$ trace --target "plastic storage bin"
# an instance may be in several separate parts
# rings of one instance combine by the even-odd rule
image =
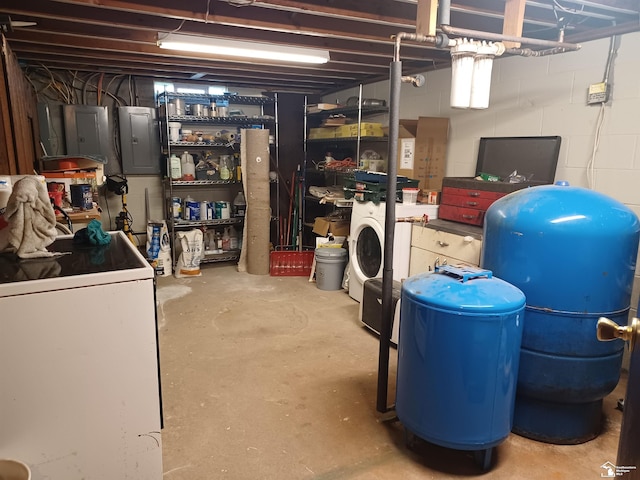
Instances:
[[[270,276],[310,276],[314,258],[314,251],[295,251],[278,250],[270,252]]]

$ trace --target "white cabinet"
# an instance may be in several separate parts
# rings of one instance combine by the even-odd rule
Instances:
[[[449,222],[442,220],[435,220],[424,226],[412,225],[412,232],[410,263],[409,275],[413,275],[424,272],[433,271],[436,265],[464,263],[470,265],[479,266],[482,243],[481,228]]]

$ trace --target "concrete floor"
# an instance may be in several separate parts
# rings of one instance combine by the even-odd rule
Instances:
[[[187,279],[159,278],[157,294],[165,426],[162,434],[165,480],[249,479],[372,480],[448,479],[481,476],[488,479],[600,479],[602,463],[615,462],[621,415],[615,408],[617,399],[624,397],[625,378],[604,402],[605,421],[603,433],[596,439],[578,446],[559,446],[536,442],[513,434],[496,449],[494,466],[487,474],[480,471],[469,452],[449,450],[420,441],[412,451],[405,446],[403,426],[397,422],[386,423],[375,409],[378,355],[378,340],[358,323],[358,304],[342,291],[321,291],[304,277],[271,277],[239,273],[233,265],[206,265],[201,277]],[[394,400],[395,349],[392,353],[390,403]]]

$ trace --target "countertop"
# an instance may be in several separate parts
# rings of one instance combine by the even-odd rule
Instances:
[[[471,225],[440,219],[433,219],[423,226],[425,228],[429,228],[439,230],[458,235],[465,236],[470,236],[481,241],[482,239],[483,228],[478,226]]]

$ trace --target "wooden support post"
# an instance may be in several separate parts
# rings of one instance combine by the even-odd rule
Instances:
[[[437,8],[438,4],[437,0],[418,0],[417,8],[416,29],[416,33],[421,35],[432,36],[436,34]]]
[[[502,34],[521,37],[522,35],[525,10],[526,0],[506,0],[505,5],[503,28]],[[506,48],[515,48],[520,47],[520,42],[506,42],[505,40],[504,44]]]

